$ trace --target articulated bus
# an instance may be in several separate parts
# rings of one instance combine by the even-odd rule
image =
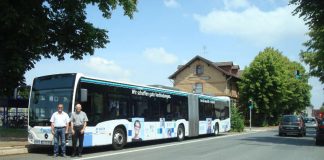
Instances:
[[[84,147],[90,147],[104,145],[111,145],[115,149],[122,149],[126,143],[160,139],[173,138],[177,139],[181,141],[186,137],[191,137],[206,134],[210,134],[217,135],[221,132],[229,131],[231,127],[230,122],[230,101],[229,97],[216,97],[179,91],[148,86],[130,84],[89,77],[79,73],[68,74],[58,74],[39,77],[34,79],[29,100],[28,139],[29,145],[53,145],[53,135],[51,134],[50,119],[51,115],[56,111],[59,103],[64,105],[64,111],[70,115],[74,110],[75,103],[81,103],[82,109],[87,115],[89,120],[84,136]],[[67,142],[68,147],[72,145],[71,138],[71,134],[68,135]]]

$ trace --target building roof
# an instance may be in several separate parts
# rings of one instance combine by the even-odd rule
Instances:
[[[213,67],[217,70],[225,74],[225,75],[234,77],[238,79],[240,79],[240,75],[242,74],[239,74],[241,70],[240,71],[238,65],[233,65],[233,62],[212,62],[198,55],[193,58],[187,63],[184,65],[178,65],[178,68],[176,72],[174,72],[170,77],[169,75],[169,79],[174,79],[177,74],[179,73],[192,63],[197,60],[199,60],[203,61]],[[236,74],[231,73],[231,72],[225,70],[223,67],[227,67],[225,66],[230,66],[232,70],[234,69],[239,70]]]
[[[231,61],[229,62],[213,62],[215,65],[220,66],[233,66],[233,62]]]
[[[239,65],[234,65],[233,64],[232,69],[238,69],[239,70],[240,69]]]

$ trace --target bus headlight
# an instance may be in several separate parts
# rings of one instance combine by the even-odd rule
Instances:
[[[28,135],[28,139],[31,141],[33,141],[33,136],[30,132]]]

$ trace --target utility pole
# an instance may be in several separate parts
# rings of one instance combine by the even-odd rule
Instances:
[[[251,130],[251,126],[252,116],[251,111],[252,109],[250,107],[249,111],[250,109],[250,132]]]
[[[250,131],[251,131],[252,117],[252,113],[253,103],[252,99],[249,99],[248,104],[249,109],[250,113],[250,121],[249,119],[250,127]]]

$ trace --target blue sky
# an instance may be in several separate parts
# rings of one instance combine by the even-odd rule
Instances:
[[[55,73],[80,72],[88,75],[107,79],[130,82],[141,84],[159,84],[173,86],[168,78],[176,69],[179,64],[184,64],[196,55],[200,55],[212,61],[232,61],[243,69],[251,63],[256,55],[265,48],[270,46],[278,49],[291,60],[300,61],[298,54],[303,48],[302,43],[308,39],[307,35],[308,29],[301,18],[290,15],[295,6],[288,6],[288,0],[191,0],[140,0],[138,6],[138,12],[134,13],[134,18],[130,19],[123,15],[123,10],[119,8],[113,12],[112,18],[108,20],[103,18],[96,6],[87,6],[87,20],[98,27],[107,29],[110,42],[105,49],[96,49],[94,56],[86,56],[83,60],[75,61],[68,58],[64,61],[59,62],[55,59],[44,59],[37,63],[35,68],[25,74],[27,84],[31,84],[34,77]],[[323,103],[324,97],[323,87],[317,78],[311,78],[309,82],[313,86],[311,103],[317,107]]]

